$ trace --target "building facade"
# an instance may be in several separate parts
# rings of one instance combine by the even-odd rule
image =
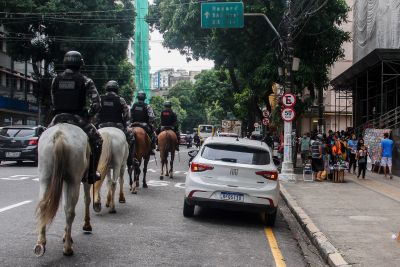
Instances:
[[[350,92],[341,92],[333,90],[332,86],[329,86],[327,90],[324,91],[323,99],[324,111],[324,133],[330,130],[337,131],[344,130],[349,127],[353,127],[352,116],[353,112],[352,101],[352,96]],[[331,68],[329,74],[329,79],[331,80],[337,77],[351,66],[353,61],[353,46],[352,42],[347,42],[342,45],[344,52],[344,58],[338,60]],[[317,130],[318,126],[318,105],[317,96],[312,106],[310,109],[301,120],[301,132],[304,133]],[[348,13],[347,23],[342,24],[341,28],[348,32],[353,33],[353,8]],[[346,0],[347,5],[352,8],[355,0]]]
[[[201,72],[199,71],[188,71],[181,69],[176,70],[168,68],[169,69],[162,69],[157,71],[151,75],[151,85],[152,95],[157,95],[165,97],[169,96],[168,95],[169,89],[176,85],[179,81],[189,81],[193,83],[195,82],[195,76]]]
[[[33,94],[34,90],[38,86],[37,81],[33,79],[32,75],[33,71],[32,63],[27,61],[23,62],[14,61],[7,53],[7,45],[6,40],[0,37],[0,126],[15,125],[20,125],[24,124],[31,125],[37,125],[39,122],[39,103]],[[0,36],[4,35],[4,30],[3,26],[0,26]]]

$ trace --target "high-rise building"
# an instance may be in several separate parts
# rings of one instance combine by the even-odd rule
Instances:
[[[33,79],[32,75],[33,71],[32,62],[30,61],[21,62],[15,61],[7,54],[7,43],[5,39],[1,37],[4,35],[4,27],[0,25],[0,122],[0,126],[29,124],[27,125],[37,125],[39,122],[39,105],[37,100],[33,94],[34,89],[38,86],[37,81]]]

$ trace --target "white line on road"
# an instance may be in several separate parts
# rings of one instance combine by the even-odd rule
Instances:
[[[0,213],[11,209],[13,208],[17,208],[16,207],[24,205],[32,202],[32,200],[28,200],[26,201],[25,201],[15,204],[5,207],[0,209]]]

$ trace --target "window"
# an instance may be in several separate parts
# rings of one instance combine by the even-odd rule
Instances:
[[[204,126],[199,126],[199,131],[202,133],[212,133],[213,126],[209,125],[202,125]]]
[[[0,133],[0,135],[8,137],[23,137],[34,136],[35,134],[35,130],[33,129],[27,129],[9,128],[3,128]]]
[[[205,146],[202,152],[202,157],[206,159],[218,161],[222,161],[238,163],[242,164],[263,165],[270,164],[270,155],[268,151],[260,149],[248,147],[237,145],[215,144],[211,144]]]

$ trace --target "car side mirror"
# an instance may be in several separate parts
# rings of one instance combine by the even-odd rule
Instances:
[[[281,161],[277,156],[273,156],[273,161],[275,165],[275,166],[279,166],[281,162]]]
[[[194,157],[198,154],[199,151],[197,150],[192,150],[188,152],[188,155],[193,158]]]

